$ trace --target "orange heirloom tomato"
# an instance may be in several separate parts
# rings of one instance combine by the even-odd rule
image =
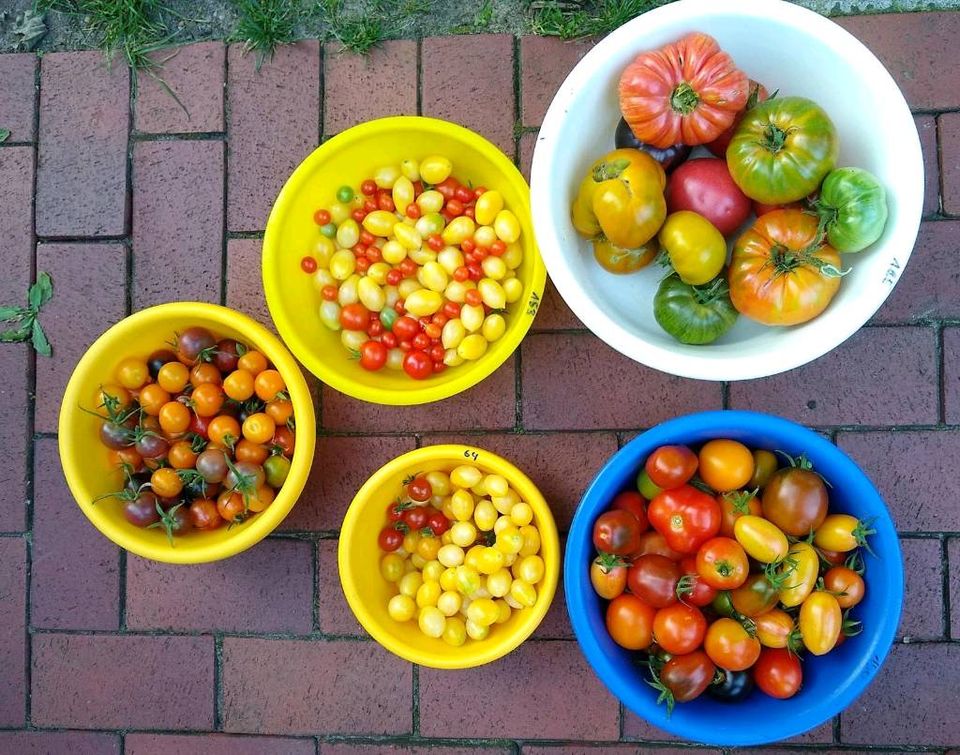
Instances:
[[[633,595],[625,593],[613,599],[607,607],[606,618],[606,627],[611,637],[618,645],[631,650],[643,650],[650,646],[653,640],[653,623],[656,612],[654,608]]]
[[[733,124],[735,118],[745,107],[749,93],[749,80],[743,72],[736,68],[731,57],[721,50],[716,40],[706,34],[695,32],[657,50],[641,53],[624,69],[619,82],[619,99],[622,115],[638,140],[663,149],[677,144],[698,145],[712,141]]]
[[[626,586],[627,576],[626,562],[619,557],[611,554],[604,554],[599,556],[591,563],[590,574],[591,583],[596,593],[602,598],[611,600],[624,592]]]
[[[759,656],[761,647],[759,640],[751,636],[739,622],[729,618],[720,618],[710,625],[707,631],[704,643],[704,648],[707,654],[716,665],[729,671],[742,671],[751,667],[756,661]]]
[[[774,608],[769,611],[753,618],[756,629],[757,638],[763,647],[778,648],[784,648],[788,646],[790,636],[795,627],[793,618],[787,612],[778,608]]]
[[[821,242],[817,217],[798,210],[778,210],[759,217],[754,223],[735,243],[728,272],[731,302],[740,313],[765,325],[793,325],[809,321],[824,311],[839,289],[842,275],[840,256],[832,247]]]
[[[841,609],[836,597],[826,591],[814,591],[804,602],[801,606],[799,617],[799,627],[804,646],[814,655],[824,655],[834,648],[840,635],[843,621]]]
[[[728,492],[744,487],[750,480],[754,471],[754,456],[747,447],[736,441],[724,439],[715,439],[704,444],[699,453],[699,474],[705,483],[718,492]]]

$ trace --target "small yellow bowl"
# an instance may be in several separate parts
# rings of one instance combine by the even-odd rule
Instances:
[[[351,128],[321,145],[298,166],[279,194],[267,223],[262,256],[263,281],[269,310],[282,338],[302,364],[328,385],[352,397],[371,402],[394,405],[418,404],[439,400],[468,389],[496,370],[514,351],[530,327],[543,295],[546,272],[534,240],[528,185],[513,163],[494,145],[476,133],[455,124],[431,118],[402,116],[374,120]],[[368,372],[350,359],[340,340],[340,335],[323,326],[318,315],[320,299],[311,277],[300,270],[300,260],[312,252],[320,231],[312,218],[317,209],[331,205],[338,188],[347,184],[355,189],[379,167],[409,158],[422,159],[432,154],[444,155],[452,161],[456,178],[502,192],[506,207],[515,213],[521,224],[524,260],[516,272],[524,287],[520,300],[508,306],[507,330],[480,359],[445,371],[425,380],[413,380],[401,371]]]
[[[306,481],[313,460],[316,428],[312,399],[299,366],[277,338],[253,319],[227,308],[207,303],[179,302],[150,307],[120,321],[100,336],[80,359],[68,383],[61,407],[58,430],[60,458],[68,485],[81,510],[99,531],[119,546],[142,557],[170,563],[199,563],[220,560],[244,551],[274,530],[294,505]],[[125,356],[146,356],[171,340],[175,332],[194,325],[206,327],[216,336],[233,338],[261,350],[283,377],[293,406],[296,424],[295,449],[287,479],[269,507],[238,526],[188,534],[175,539],[172,547],[160,528],[139,528],[125,520],[119,502],[108,498],[93,504],[95,497],[123,488],[122,473],[108,464],[108,449],[100,444],[98,433],[101,420],[84,410],[95,410],[99,385],[112,380],[116,366]]]
[[[560,564],[560,551],[556,526],[548,504],[531,480],[510,462],[488,451],[461,445],[434,445],[411,451],[390,461],[371,476],[357,493],[344,519],[339,540],[338,563],[341,584],[351,609],[364,629],[385,648],[404,659],[425,666],[444,669],[465,669],[491,662],[507,654],[520,645],[538,626],[548,611],[556,590]],[[431,638],[421,633],[415,621],[400,624],[389,617],[386,605],[396,590],[380,576],[378,565],[382,555],[377,542],[379,532],[386,526],[386,508],[399,493],[404,478],[414,472],[448,471],[461,464],[471,464],[485,472],[501,474],[534,511],[533,521],[541,536],[541,555],[545,566],[545,575],[537,586],[538,598],[532,607],[516,611],[506,623],[494,626],[487,638],[481,641],[468,640],[462,647],[454,647],[439,639]]]

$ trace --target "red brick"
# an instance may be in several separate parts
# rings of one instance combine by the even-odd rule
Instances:
[[[615,745],[611,746],[580,744],[578,745],[523,745],[521,751],[522,755],[638,755],[639,751],[635,745]],[[651,747],[645,746],[642,750],[643,755],[665,755],[689,753],[688,749],[664,747]],[[701,749],[695,751],[700,755],[720,755],[721,750]]]
[[[547,612],[539,626],[535,630],[532,636],[537,639],[574,639],[574,635],[570,621],[565,599],[564,583],[561,565],[561,571],[554,598]],[[561,554],[565,553],[566,536],[561,534],[560,539]]]
[[[513,87],[513,36],[506,34],[480,34],[467,36],[427,37],[422,42],[421,102],[423,114],[455,122],[480,133],[511,157],[514,153],[514,127],[515,119]],[[484,73],[473,76],[463,74],[471,71]]]
[[[324,77],[323,132],[325,136],[331,136],[362,122],[390,115],[417,115],[417,43],[412,40],[391,40],[382,42],[363,55],[346,52],[339,43],[329,43],[324,46]]]
[[[262,239],[230,239],[227,243],[227,270],[226,305],[245,313],[266,326],[272,331],[276,331],[265,300],[261,271]]]
[[[213,726],[214,688],[214,643],[212,637],[41,634],[33,636],[32,659],[32,720],[35,725],[48,727],[117,728],[207,729]]]
[[[32,263],[33,255],[32,218],[33,171],[34,153],[31,147],[8,147],[0,149],[0,186],[4,187],[3,210],[0,214],[0,260],[4,273],[0,280],[0,300],[5,304],[25,305],[27,291],[33,276]],[[28,345],[5,344],[0,356],[0,422],[6,427],[11,446],[21,463],[8,464],[0,474],[0,531],[20,531],[26,528],[25,510],[27,469],[27,454],[30,405],[28,395],[29,383],[28,374],[31,358]],[[0,56],[0,71],[4,70],[6,58],[19,56]],[[0,95],[0,123],[4,122],[2,93]]]
[[[319,44],[315,39],[279,47],[257,73],[254,54],[244,55],[242,45],[231,45],[228,54],[228,125],[229,143],[228,166],[228,229],[232,231],[253,231],[263,229],[276,196],[289,175],[319,142]]]
[[[325,633],[335,635],[356,636],[369,637],[356,619],[347,603],[340,584],[337,562],[338,540],[319,540],[318,549],[316,576],[319,630]]]
[[[320,747],[320,755],[508,755],[513,752],[512,748],[506,745],[498,746],[479,746],[459,744],[455,746],[437,746],[432,742],[420,744],[388,744],[366,743],[331,743],[321,742]]]
[[[514,427],[516,410],[515,385],[515,359],[511,356],[503,365],[473,388],[442,401],[414,406],[387,406],[359,401],[338,392],[326,386],[322,388],[323,427],[329,430],[359,430],[377,432],[455,431],[465,427],[489,430],[507,429]]]
[[[420,668],[420,729],[423,736],[444,736],[454,731],[461,737],[484,737],[493,732],[504,738],[615,740],[619,735],[619,711],[617,702],[591,672],[576,642],[527,642],[502,659],[480,667],[463,671],[446,671]]]
[[[865,693],[848,707],[841,717],[841,741],[847,744],[924,745],[931,746],[956,744],[960,739],[960,718],[956,713],[956,701],[960,693],[960,674],[948,672],[960,666],[960,644],[918,644],[914,645],[895,645],[877,677]]]
[[[140,142],[135,145],[133,160],[133,301],[135,310],[172,300],[220,301],[221,262],[223,251],[223,170],[224,148],[220,141],[177,141]]]
[[[944,213],[950,215],[960,215],[960,113],[946,113],[938,117],[938,124],[940,144],[940,164],[942,188],[942,205]]]
[[[33,627],[64,629],[116,629],[119,625],[119,549],[102,535],[85,517],[66,486],[58,459],[57,440],[42,438],[35,443],[35,489],[31,583],[31,623]],[[99,505],[118,505],[109,500]]]
[[[225,49],[223,43],[211,41],[181,46],[177,48],[160,50],[150,54],[151,59],[163,65],[154,75],[146,72],[139,73],[135,109],[135,128],[141,133],[177,133],[222,132],[224,128],[224,95]]]
[[[781,415],[809,425],[857,424],[880,425],[934,423],[938,417],[938,397],[935,334],[931,328],[864,328],[839,347],[808,365],[761,380],[733,383],[730,387],[730,404],[732,408],[757,410]],[[897,354],[909,354],[909,358],[890,358]]]
[[[918,109],[950,109],[960,105],[960,79],[955,78],[960,66],[960,51],[952,43],[960,32],[960,15],[949,12],[869,15],[835,19],[868,46],[887,68],[902,90],[910,107]]]
[[[205,733],[200,735],[131,733],[125,736],[124,755],[314,755],[316,748],[315,741],[308,739],[229,735]]]
[[[960,563],[960,539],[952,538],[947,541],[947,562],[954,567],[949,569],[949,590],[951,611],[949,631],[950,636],[954,639],[960,639],[960,569],[957,568]]]
[[[37,245],[37,269],[47,271],[53,279],[54,294],[42,313],[42,322],[53,349],[53,359],[38,358],[36,366],[36,431],[41,432],[56,432],[61,399],[68,379],[81,356],[97,337],[126,315],[125,289],[126,283],[126,249],[119,243],[78,244],[45,243]]]
[[[941,567],[942,557],[940,540],[934,539],[901,539],[906,585],[903,613],[898,631],[898,636],[915,640],[940,639],[944,637],[943,607],[943,587]]]
[[[506,458],[532,479],[552,509],[559,531],[567,531],[582,494],[597,472],[617,450],[617,440],[613,433],[556,433],[546,434],[524,433],[523,434],[457,435],[425,436],[423,444],[460,443],[477,446]]]
[[[939,210],[940,175],[939,166],[939,154],[937,134],[937,123],[935,117],[930,115],[920,115],[915,118],[923,155],[925,178],[925,185],[923,211],[924,216],[936,214]]]
[[[596,40],[589,38],[565,41],[555,37],[523,36],[520,41],[521,77],[521,123],[526,126],[538,126],[542,124],[545,114],[557,91],[568,74],[585,54],[592,48]]]
[[[127,232],[127,154],[129,115],[129,68],[118,61],[110,67],[104,64],[103,54],[98,51],[44,54],[41,66],[41,79],[36,228],[40,236],[119,236]]]
[[[721,407],[721,384],[695,381],[670,376],[639,364],[617,352],[592,335],[585,334],[535,334],[527,337],[522,346],[522,370],[523,426],[530,429],[583,429],[648,427],[678,414]]]
[[[960,318],[960,269],[956,264],[957,249],[956,240],[960,234],[960,221],[931,221],[922,223],[918,239],[910,260],[891,295],[873,318],[873,322],[905,322],[935,318]]]
[[[35,141],[36,121],[35,109],[36,99],[36,85],[35,78],[38,59],[32,52],[21,54],[5,54],[0,57],[0,79],[3,83],[0,93],[0,123],[3,128],[10,131],[9,142],[31,142]]]
[[[906,532],[960,531],[960,501],[951,496],[944,496],[944,490],[954,490],[956,482],[955,460],[960,457],[960,431],[895,431],[887,432],[838,433],[837,444],[858,463],[884,497],[898,530]],[[924,463],[917,465],[917,459],[922,459]]]
[[[521,135],[519,142],[519,156],[518,165],[525,180],[529,183],[531,175],[532,161],[537,139],[537,133],[525,133]]]
[[[393,458],[415,448],[414,437],[381,436],[333,436],[317,438],[314,462],[307,484],[298,502],[280,527],[285,530],[338,530],[349,505],[361,485],[381,466]]]
[[[26,647],[27,637],[25,605],[27,560],[25,540],[18,537],[1,537],[0,542],[0,668],[4,669],[0,675],[0,726],[10,727],[23,726],[25,722],[27,683],[26,678]]]
[[[348,733],[353,734],[404,734],[412,731],[411,691],[412,687],[412,667],[371,642],[343,641],[329,642],[226,638],[223,644],[223,670],[221,675],[223,728],[227,731],[272,734]]]
[[[944,385],[945,417],[947,422],[953,424],[960,424],[960,328],[952,327],[943,329],[943,337]]]
[[[53,731],[0,731],[0,752],[13,753],[17,755],[59,755],[64,752],[73,755],[120,755],[120,735],[113,733],[70,731],[63,732]]]
[[[305,541],[268,539],[245,552],[224,561],[187,567],[156,562],[129,555],[127,561],[126,600],[126,620],[128,628],[137,629],[309,633],[312,629],[313,556],[311,544]]]
[[[532,327],[533,332],[557,330],[585,330],[585,326],[570,309],[564,301],[551,280],[547,278],[543,297]]]
[[[624,735],[626,739],[649,740],[660,740],[688,744],[693,744],[655,726],[625,708],[624,723]],[[788,744],[819,744],[832,742],[832,721],[829,721],[801,735],[782,741]]]

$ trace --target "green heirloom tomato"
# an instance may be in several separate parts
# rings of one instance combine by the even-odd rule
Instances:
[[[826,112],[811,100],[800,97],[778,97],[761,103],[746,112],[729,145],[726,155],[729,170],[735,182],[747,196],[763,204],[778,205],[800,200],[816,190],[825,176],[835,165],[839,150],[839,142],[835,127]]]
[[[665,331],[682,343],[698,345],[711,343],[730,329],[737,319],[738,314],[730,299],[728,285],[723,277],[703,286],[692,286],[685,283],[674,273],[661,282],[654,299],[654,314],[657,321]]]
[[[692,285],[700,285],[712,281],[719,273],[726,259],[727,251],[726,241],[717,228],[708,220],[695,212],[684,210],[669,214],[658,235],[660,244],[669,256],[669,260],[683,282]]]
[[[859,252],[877,240],[883,232],[888,213],[885,190],[878,180],[867,171],[852,166],[831,171],[824,179],[816,206],[830,245],[841,252]]]

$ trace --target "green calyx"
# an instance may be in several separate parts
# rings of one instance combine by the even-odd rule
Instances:
[[[700,97],[690,84],[684,81],[676,86],[670,96],[670,103],[672,110],[681,115],[688,115],[694,111],[700,102]]]
[[[764,130],[762,139],[760,143],[767,150],[775,154],[784,148],[789,131],[785,131],[774,124],[769,123]]]
[[[592,172],[593,181],[599,183],[617,178],[631,165],[630,161],[624,158],[620,158],[609,162],[602,162],[595,167]]]

